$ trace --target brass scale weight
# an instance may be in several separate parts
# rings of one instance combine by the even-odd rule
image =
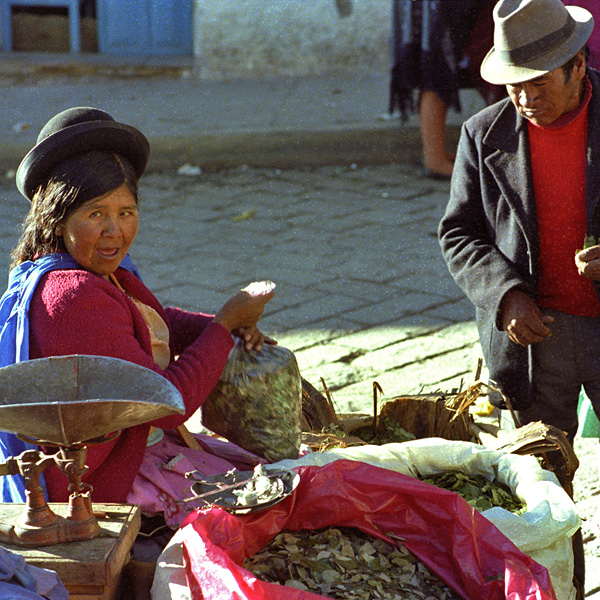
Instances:
[[[153,371],[126,361],[101,356],[71,355],[32,360],[0,368],[0,430],[17,434],[20,439],[41,446],[57,446],[58,452],[50,456],[32,448],[0,464],[0,476],[19,475],[25,479],[26,504],[23,512],[14,523],[0,523],[0,542],[24,547],[41,547],[58,543],[94,539],[101,531],[93,511],[90,486],[81,480],[87,469],[85,465],[87,446],[112,440],[123,429],[175,413],[184,414],[184,404],[179,391],[163,377]],[[43,471],[54,464],[65,474],[70,495],[66,516],[56,515],[47,503],[40,482]]]

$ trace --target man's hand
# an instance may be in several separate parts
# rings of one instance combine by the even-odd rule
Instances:
[[[508,334],[510,339],[516,343],[525,346],[540,342],[551,335],[551,331],[546,325],[552,323],[555,318],[543,314],[530,296],[514,287],[506,293],[502,299],[500,306],[500,316],[503,328]]]
[[[592,280],[600,281],[600,245],[595,245],[581,251],[575,255],[575,261],[579,274]]]

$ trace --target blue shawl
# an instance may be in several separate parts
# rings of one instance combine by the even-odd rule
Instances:
[[[68,253],[58,253],[41,257],[37,260],[24,262],[12,270],[9,275],[8,288],[0,300],[0,368],[19,362],[29,360],[29,309],[34,292],[41,277],[46,273],[53,270],[83,269]],[[0,502],[25,502],[25,490],[23,478],[19,475],[0,477]],[[36,447],[21,440],[14,434],[0,431],[0,460],[5,461],[12,456],[17,456],[27,449],[35,449]],[[120,266],[139,277],[139,273],[127,254]],[[42,476],[41,484],[45,487]]]

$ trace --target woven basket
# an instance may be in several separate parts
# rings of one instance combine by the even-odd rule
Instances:
[[[326,396],[321,395],[314,387],[304,380],[303,385],[303,432],[312,434],[310,438],[306,435],[303,441],[313,449],[327,447],[334,445],[357,445],[365,433],[370,433],[366,437],[370,438],[376,434],[385,434],[387,420],[393,420],[404,430],[418,439],[432,437],[438,437],[450,440],[472,441],[471,427],[473,419],[468,410],[469,405],[483,392],[480,387],[472,386],[461,393],[444,394],[440,393],[400,396],[391,399],[378,408],[378,393],[383,392],[377,382],[373,382],[373,406],[374,416],[361,413],[337,414],[329,393],[324,383]]]

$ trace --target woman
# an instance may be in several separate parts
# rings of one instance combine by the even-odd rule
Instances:
[[[257,294],[242,291],[228,300],[215,316],[162,307],[141,280],[127,254],[138,230],[138,204],[137,181],[144,171],[149,153],[148,141],[137,129],[117,122],[105,112],[91,108],[72,108],[57,115],[44,126],[34,147],[23,160],[17,172],[17,188],[32,202],[21,237],[14,251],[8,290],[0,303],[0,358],[2,366],[24,360],[68,354],[101,355],[127,360],[158,372],[178,388],[185,405],[185,414],[171,416],[122,431],[114,440],[88,447],[85,481],[93,487],[94,502],[125,502],[143,460],[151,426],[172,429],[182,425],[200,406],[217,382],[233,345],[232,334],[243,337],[247,349],[260,349],[266,340],[256,325],[268,300],[274,295],[271,288]],[[54,466],[44,472],[49,501],[66,502],[68,495],[65,476]],[[22,490],[4,485],[3,501],[20,501]],[[15,454],[15,437],[4,433],[1,439],[7,454]]]
[[[486,102],[490,103],[500,99],[504,93],[503,88],[489,85],[480,78],[478,70],[481,61],[493,43],[492,10],[496,0],[455,0],[451,2],[438,0],[392,0],[393,16],[393,66],[391,72],[389,113],[400,110],[404,119],[413,106],[413,91],[419,90],[418,110],[423,150],[424,172],[427,177],[434,179],[450,179],[455,158],[446,149],[446,119],[449,108],[460,111],[459,88],[476,87]]]

